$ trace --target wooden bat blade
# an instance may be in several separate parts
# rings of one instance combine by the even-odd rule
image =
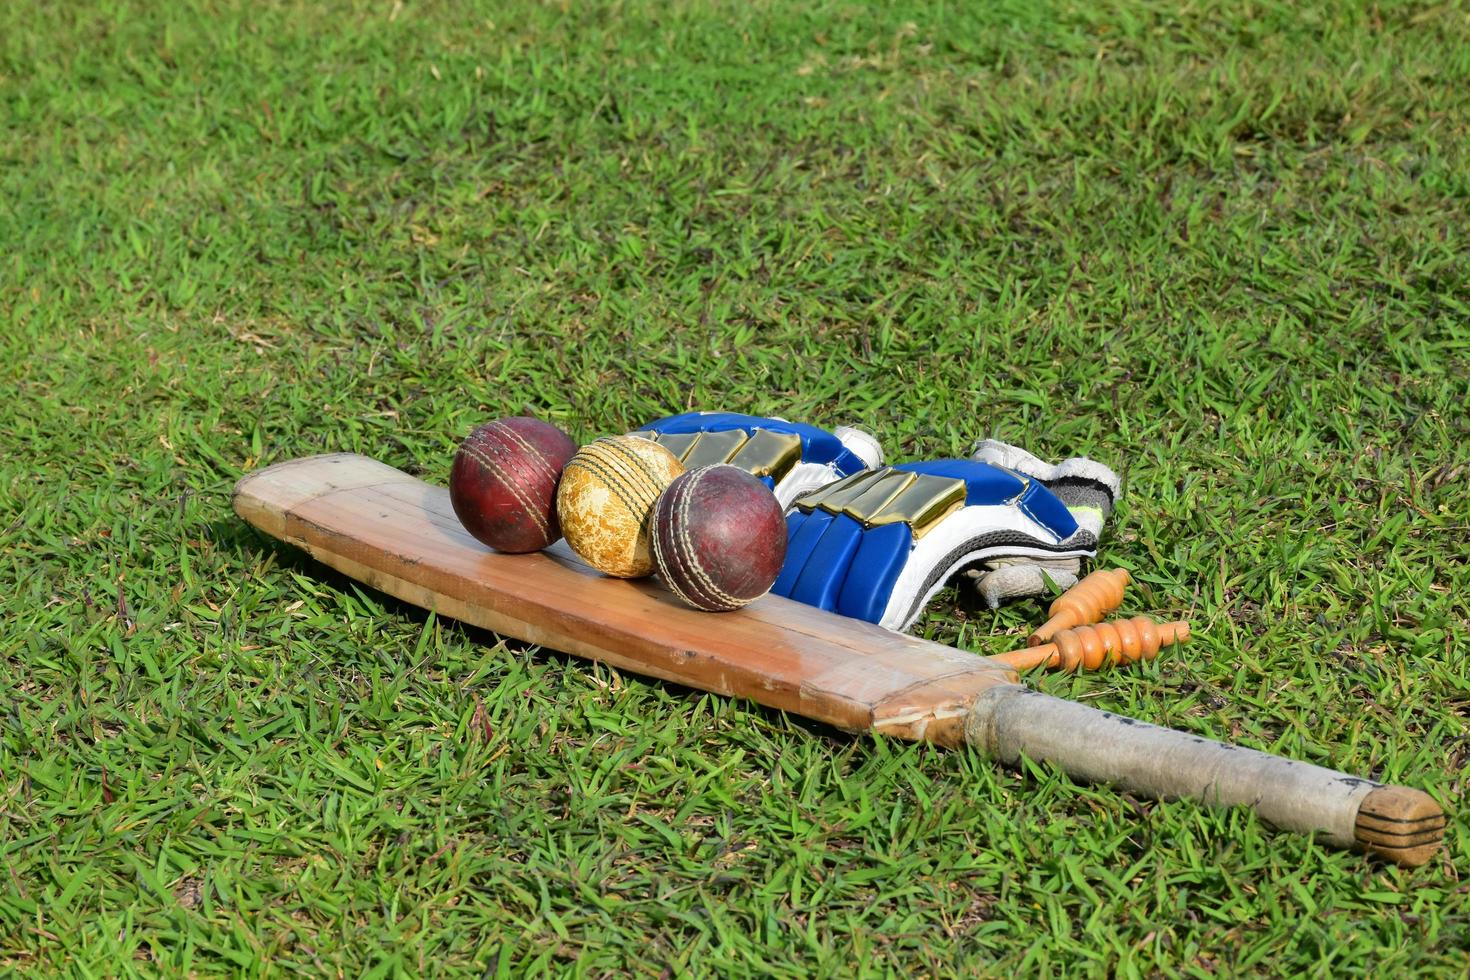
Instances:
[[[562,542],[539,554],[497,554],[467,534],[453,512],[447,491],[368,457],[336,453],[280,463],[243,478],[234,489],[233,506],[241,517],[271,536],[300,547],[326,565],[397,598],[503,635],[706,691],[742,697],[849,731],[867,731],[948,745],[964,743],[964,719],[977,694],[995,685],[1017,682],[1015,671],[985,658],[769,595],[731,613],[710,613],[689,608],[654,581],[607,578],[584,564]]]

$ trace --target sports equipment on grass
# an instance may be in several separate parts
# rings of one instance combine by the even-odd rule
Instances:
[[[1440,806],[1426,794],[1143,723],[1028,690],[1010,667],[996,661],[769,595],[719,618],[688,608],[652,579],[626,580],[598,575],[561,543],[529,555],[491,552],[466,532],[453,513],[446,491],[367,457],[341,453],[279,463],[241,479],[232,506],[248,522],[366,585],[427,609],[510,637],[698,689],[745,698],[843,729],[956,746],[966,743],[1005,765],[1017,765],[1022,758],[1058,767],[1079,780],[1106,782],[1146,796],[1248,806],[1278,828],[1315,834],[1334,846],[1361,848],[1405,865],[1423,864],[1439,849],[1446,819]]]
[[[903,631],[913,626],[929,600],[952,581],[972,587],[987,605],[1051,593],[1076,583],[1083,559],[1092,557],[1121,485],[1115,473],[1101,463],[1078,456],[1052,465],[1017,447],[990,439],[977,444],[973,459],[910,463],[882,470],[882,448],[871,436],[852,428],[825,429],[782,419],[723,412],[691,412],[652,421],[635,432],[669,447],[689,468],[719,461],[742,467],[772,487],[787,513],[792,537],[787,567],[772,588],[777,594]],[[929,503],[950,504],[962,497],[966,513],[952,520],[943,506],[923,511]],[[855,500],[844,489],[861,486],[875,491]],[[847,575],[854,566],[873,570],[871,574]],[[894,476],[894,471],[922,474],[920,478]],[[952,478],[948,484],[930,477],[937,473]]]
[[[502,552],[521,553],[542,549],[562,536],[554,502],[562,467],[578,448],[572,438],[551,423],[527,417],[500,418],[475,427],[458,447],[450,472],[449,491],[455,513],[473,537]]]
[[[1104,666],[1154,659],[1160,649],[1189,639],[1189,625],[1184,622],[1157,623],[1146,617],[1140,616],[1135,618],[1081,626],[1056,632],[1051,643],[1027,647],[991,658],[1022,671],[1041,666],[1072,672],[1080,670],[1096,670]]]
[[[646,439],[623,435],[600,438],[579,449],[565,465],[556,496],[556,505],[566,543],[590,565],[608,575],[629,578],[648,576],[654,569],[650,546],[650,514],[659,494],[686,468],[666,449]]]
[[[1047,643],[1058,632],[1099,622],[1103,616],[1119,607],[1131,575],[1124,569],[1101,569],[1091,573],[1054,600],[1049,609],[1049,619],[1028,637],[1028,646],[1037,646]]]
[[[708,611],[732,611],[767,593],[781,568],[787,547],[786,527],[782,509],[769,488],[745,470],[727,463],[696,468],[676,477],[656,501],[652,523],[652,552],[660,577],[672,591],[691,606]]]
[[[1037,561],[1091,557],[1097,549],[1096,534],[1079,526],[1062,501],[1039,482],[994,465],[967,459],[945,459],[867,470],[798,497],[786,520],[791,536],[786,563],[772,589],[773,593],[899,631],[908,630],[934,596],[961,570],[979,566],[989,576],[1021,562],[1033,571]]]

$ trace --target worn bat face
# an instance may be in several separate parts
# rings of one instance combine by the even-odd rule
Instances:
[[[733,612],[714,614],[689,607],[653,579],[612,579],[587,566],[563,542],[534,554],[501,554],[484,547],[463,529],[445,491],[364,456],[340,454],[281,463],[241,480],[233,498],[237,513],[269,534],[304,548],[323,563],[401,599],[513,638],[615,664],[621,668],[719,694],[739,696],[849,731],[870,731],[952,745],[963,742],[963,717],[978,691],[1018,680],[1014,670],[988,659],[768,594]]]

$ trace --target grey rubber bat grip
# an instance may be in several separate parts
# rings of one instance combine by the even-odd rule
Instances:
[[[1280,829],[1318,835],[1343,848],[1355,845],[1355,822],[1364,799],[1381,784],[1320,767],[1152,725],[1032,691],[1022,686],[1004,685],[985,692],[977,698],[965,725],[969,744],[1004,764],[1013,765],[1023,756],[1035,762],[1051,763],[1081,781],[1107,783],[1158,799],[1188,799],[1219,806],[1244,805]]]

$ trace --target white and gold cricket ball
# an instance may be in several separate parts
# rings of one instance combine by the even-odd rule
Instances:
[[[655,503],[664,490],[685,468],[669,450],[648,439],[626,435],[602,437],[580,448],[566,463],[557,490],[556,507],[562,533],[568,545],[593,568],[613,577],[634,578],[651,575],[654,567],[650,544],[650,520]]]

